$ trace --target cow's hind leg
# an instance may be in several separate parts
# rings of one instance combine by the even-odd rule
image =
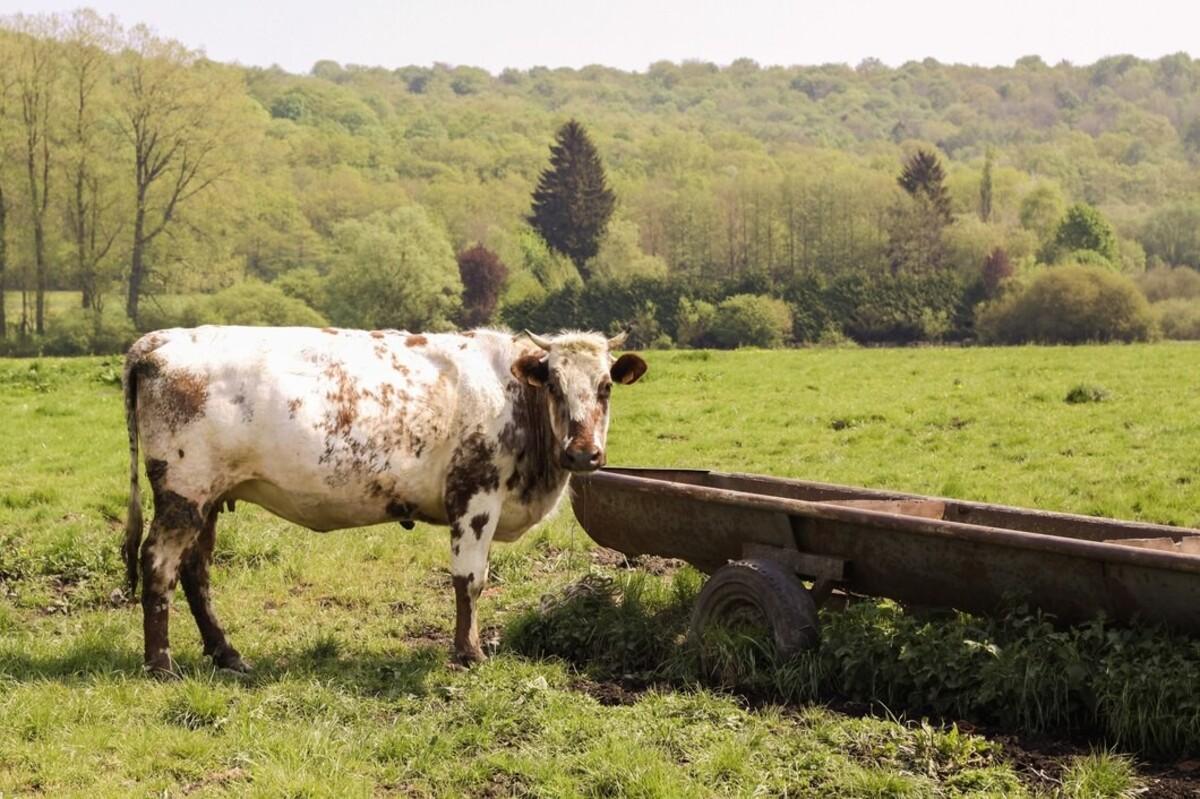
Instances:
[[[488,577],[490,548],[499,514],[500,504],[496,497],[477,496],[469,504],[470,512],[451,522],[451,549],[452,557],[451,572],[456,602],[455,654],[458,660],[466,665],[484,660],[478,629],[477,604]]]
[[[202,531],[185,555],[181,566],[180,577],[187,600],[203,641],[204,653],[211,658],[217,667],[245,673],[250,671],[250,667],[241,657],[239,653],[228,641],[223,628],[216,617],[211,603],[209,573],[215,539],[215,532],[219,503],[208,511]]]
[[[200,532],[198,527],[181,527],[170,525],[164,521],[164,516],[160,511],[151,524],[150,534],[141,547],[141,563],[143,578],[142,604],[144,629],[145,669],[156,677],[177,676],[178,672],[171,657],[169,642],[169,614],[170,602],[182,557]]]

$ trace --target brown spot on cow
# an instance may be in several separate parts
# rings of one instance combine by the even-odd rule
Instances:
[[[445,501],[448,518],[452,521],[460,519],[466,515],[470,501],[475,495],[496,491],[499,487],[499,471],[493,460],[496,448],[479,430],[464,438],[452,457],[446,479]]]
[[[177,493],[166,488],[165,484],[168,471],[168,462],[159,459],[147,458],[146,463],[146,473],[153,492],[155,512],[154,523],[170,531],[189,530],[199,530],[204,520],[200,508],[196,503]]]
[[[556,457],[555,435],[552,428],[548,409],[537,388],[513,380],[506,386],[512,405],[512,418],[499,433],[498,442],[502,450],[512,455],[515,462],[513,471],[506,480],[505,487],[509,490],[520,489],[520,501],[527,503],[537,494],[556,490],[564,476]]]
[[[484,513],[473,516],[470,522],[470,525],[475,535],[476,540],[480,540],[482,536],[483,531],[489,520],[488,514]]]
[[[405,343],[407,347],[411,347],[424,346],[428,344],[427,338],[423,335],[410,335],[406,338]]]
[[[326,368],[325,375],[333,384],[333,388],[325,396],[335,407],[327,415],[325,429],[330,434],[346,434],[358,415],[359,389],[354,380],[341,363],[331,363]]]
[[[289,419],[294,419],[303,403],[303,398],[295,398],[288,400],[287,405]]]
[[[168,465],[166,461],[158,459],[147,458],[145,466],[147,478],[153,487],[161,484],[165,479],[167,473]]]
[[[372,330],[369,335],[373,338],[380,339],[384,339],[385,335],[382,331],[378,330]]]
[[[338,335],[339,331],[336,328],[328,327],[321,328],[321,332],[328,334],[334,335]]]
[[[466,331],[461,334],[467,338],[475,338],[476,334],[475,331]]]
[[[153,364],[158,370],[154,388],[157,392],[161,417],[172,433],[203,415],[208,397],[208,382],[205,376],[181,369],[162,371],[153,355],[143,363]]]
[[[243,390],[232,398],[232,403],[240,409],[241,421],[248,424],[254,419],[254,407]]]

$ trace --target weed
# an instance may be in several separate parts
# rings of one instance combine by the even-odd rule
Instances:
[[[1090,384],[1078,384],[1070,389],[1065,398],[1065,402],[1069,404],[1077,404],[1096,403],[1105,401],[1110,398],[1110,392],[1102,386]]]
[[[219,729],[228,721],[231,704],[231,699],[228,693],[216,685],[198,681],[187,681],[180,684],[175,692],[169,698],[163,713],[164,720],[171,724],[191,730],[204,728]]]
[[[1109,752],[1095,752],[1087,756],[1073,758],[1062,776],[1062,795],[1067,799],[1125,799],[1139,793],[1138,784],[1132,764],[1128,758]]]

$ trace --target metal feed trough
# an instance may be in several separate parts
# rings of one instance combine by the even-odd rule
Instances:
[[[778,650],[786,654],[817,643],[816,607],[836,589],[850,593],[886,597],[918,605],[950,607],[982,614],[995,613],[1016,597],[1067,622],[1086,621],[1101,612],[1118,623],[1162,623],[1174,629],[1200,636],[1200,530],[1180,528],[746,474],[690,470],[615,468],[573,477],[572,505],[579,522],[595,542],[631,556],[646,554],[685,560],[711,576],[701,591],[692,618],[692,634],[700,634],[708,622],[751,611],[769,624]]]

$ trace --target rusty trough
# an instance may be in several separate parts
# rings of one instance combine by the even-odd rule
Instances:
[[[903,602],[992,615],[1017,598],[1069,622],[1087,621],[1100,613],[1121,624],[1160,623],[1177,630],[1200,636],[1200,530],[1189,529],[753,475],[695,470],[612,468],[573,477],[572,502],[577,519],[596,542],[631,556],[644,554],[683,559],[712,576],[701,592],[693,618],[693,634],[711,620],[750,608],[768,621],[779,647],[788,650],[813,645],[817,639],[816,606],[834,591],[892,598]]]

